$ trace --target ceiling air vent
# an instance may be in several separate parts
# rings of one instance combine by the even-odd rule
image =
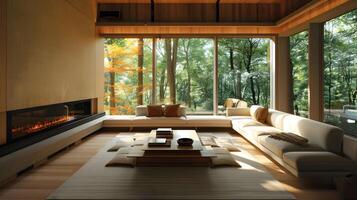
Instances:
[[[117,22],[122,20],[122,15],[121,8],[119,5],[103,4],[99,4],[98,9],[98,21],[103,22]]]

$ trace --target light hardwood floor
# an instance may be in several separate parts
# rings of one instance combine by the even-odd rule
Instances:
[[[16,179],[0,189],[0,199],[44,199],[53,191],[71,176],[101,148],[118,133],[102,132],[98,132],[84,140],[79,144],[58,153],[40,166],[25,172]],[[242,138],[237,134],[232,134],[242,145],[244,149],[259,160],[276,179],[283,183],[287,190],[293,194],[297,199],[308,200],[322,199],[327,200],[339,199],[338,193],[330,186],[323,185],[300,180],[291,175],[283,170],[276,164],[269,159],[264,154]]]

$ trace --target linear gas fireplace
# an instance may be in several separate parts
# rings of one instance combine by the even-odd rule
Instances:
[[[85,100],[75,101],[43,106],[30,108],[11,111],[7,111],[7,142],[5,146],[0,148],[0,156],[1,156],[42,140],[53,136],[102,116],[105,114],[97,114],[95,103],[97,99],[87,99]]]

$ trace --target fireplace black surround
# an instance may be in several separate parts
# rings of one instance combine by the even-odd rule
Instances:
[[[7,112],[7,144],[0,146],[0,157],[25,147],[53,136],[100,117],[105,115],[102,113],[98,114],[94,107],[92,99],[83,100],[49,105],[10,111]]]

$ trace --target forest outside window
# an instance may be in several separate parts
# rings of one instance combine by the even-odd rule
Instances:
[[[157,87],[156,89],[157,97],[156,102],[164,104],[167,103],[178,103],[185,106],[187,114],[213,114],[213,84],[214,48],[212,39],[198,38],[165,38],[157,40],[156,56],[157,64],[156,83]]]
[[[357,24],[357,10],[355,10],[325,23],[324,30],[324,59],[325,63],[324,74],[324,121],[327,123],[338,126],[344,130],[346,134],[357,136],[357,50],[357,36],[356,32]]]
[[[308,31],[304,31],[294,35],[290,37],[290,59],[292,68],[293,86],[293,98],[294,114],[299,116],[308,117],[309,112],[308,107]]]
[[[268,106],[270,103],[270,74],[269,49],[270,39],[258,38],[223,38],[218,40],[218,99],[218,107],[219,114],[224,114],[224,103],[227,98],[235,98],[247,101],[249,105],[259,105]]]
[[[116,115],[128,115],[135,114],[135,107],[138,105],[145,105],[150,103],[152,86],[151,84],[152,80],[152,39],[144,39],[142,38],[136,39],[127,38],[123,39],[107,38],[105,41],[105,61],[105,87],[104,108],[107,114]]]
[[[269,47],[270,39],[264,38],[223,38],[217,39],[218,51],[218,73],[217,90],[214,89],[214,71],[215,43],[213,38],[158,38],[154,39],[144,38],[106,38],[105,43],[105,99],[104,104],[106,113],[113,115],[130,115],[135,114],[135,107],[139,105],[158,104],[179,103],[187,108],[187,114],[204,115],[212,115],[215,106],[219,108],[217,114],[224,114],[224,101],[228,98],[237,98],[247,101],[249,105],[258,104],[266,106],[270,105],[270,76]],[[218,105],[214,105],[215,91],[218,98]]]

